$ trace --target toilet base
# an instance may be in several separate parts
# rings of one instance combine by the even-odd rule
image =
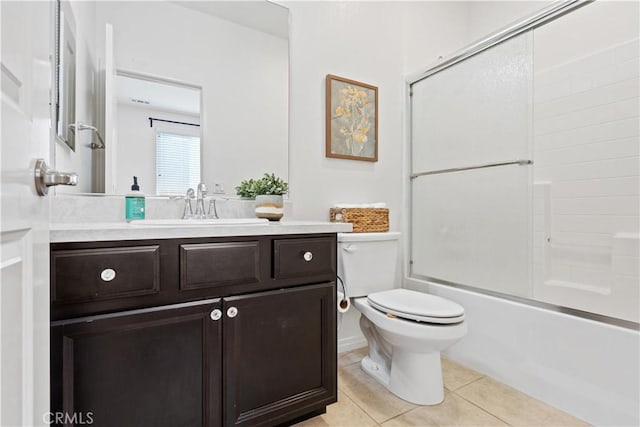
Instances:
[[[435,405],[441,403],[444,398],[444,392],[440,356],[440,352],[420,353],[408,352],[394,347],[390,372],[383,366],[376,363],[368,356],[362,359],[361,364],[362,369],[397,396],[412,403],[420,405]]]
[[[361,360],[361,367],[364,371],[375,379],[384,386],[388,388],[389,382],[389,372],[385,367],[375,363],[368,355]]]

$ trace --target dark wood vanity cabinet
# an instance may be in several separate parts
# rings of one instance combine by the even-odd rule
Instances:
[[[51,407],[53,413],[80,414],[86,420],[90,417],[94,426],[220,426],[221,392],[222,323],[211,321],[211,313],[222,306],[219,299],[200,302],[183,307],[175,306],[157,310],[138,310],[60,324],[51,328]]]
[[[67,295],[69,285],[75,297],[63,302],[52,293],[51,364],[52,412],[91,414],[94,426],[226,426],[281,425],[322,411],[337,399],[336,368],[335,279],[336,270],[335,234],[324,235],[160,240],[153,241],[52,244],[52,285],[58,295]],[[106,286],[99,278],[104,270],[123,263],[122,256],[130,247],[137,255],[141,246],[157,249],[159,276],[158,292],[119,295],[115,292],[93,292]],[[128,290],[137,288],[121,276],[137,277],[141,274],[127,267],[120,271],[114,268],[119,287]],[[73,266],[74,250],[82,264]],[[279,248],[283,246],[289,261],[284,261]],[[81,267],[83,276],[69,270]],[[307,277],[299,271],[306,268],[310,271]],[[84,284],[92,292],[80,292]],[[124,310],[116,310],[121,299]],[[107,282],[116,282],[109,273]]]
[[[336,401],[336,361],[335,284],[327,283],[256,294],[224,298],[223,305],[224,315],[235,314],[234,318],[225,318],[223,325],[223,377],[223,394],[226,398],[224,405],[224,425],[279,424],[291,419],[322,409],[327,405]]]

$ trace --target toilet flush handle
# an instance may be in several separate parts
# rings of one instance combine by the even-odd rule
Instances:
[[[348,246],[343,246],[343,250],[348,253],[352,253],[356,251],[357,250],[357,246],[355,245],[350,245]]]

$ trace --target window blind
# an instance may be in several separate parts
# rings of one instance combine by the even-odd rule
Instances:
[[[163,132],[156,132],[156,194],[183,194],[189,188],[195,188],[198,184],[200,180],[200,138],[196,136],[192,136]]]

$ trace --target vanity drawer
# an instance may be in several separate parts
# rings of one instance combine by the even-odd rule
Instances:
[[[156,294],[160,293],[160,247],[156,245],[89,249],[57,250],[51,252],[51,297],[53,303],[76,303]]]
[[[336,242],[334,237],[315,237],[313,238],[279,239],[273,241],[273,258],[274,266],[273,271],[275,279],[304,278],[313,278],[324,277],[329,280],[335,280],[336,268]]]
[[[228,242],[193,244],[180,244],[180,290],[189,290],[258,283],[260,279],[260,241],[244,241],[242,242]]]

